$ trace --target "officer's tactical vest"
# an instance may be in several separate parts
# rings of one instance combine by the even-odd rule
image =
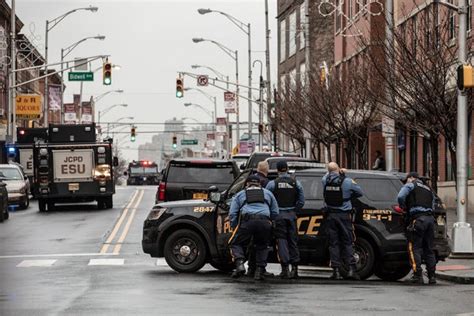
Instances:
[[[274,180],[275,185],[274,192],[273,192],[276,199],[279,207],[287,208],[291,207],[295,207],[297,199],[296,180],[290,177],[280,177]]]
[[[342,206],[344,201],[349,200],[343,198],[343,194],[342,185],[345,179],[341,174],[339,177],[336,177],[329,181],[329,176],[328,176],[324,190],[324,199],[325,203],[329,206],[338,207]]]
[[[245,190],[246,196],[246,202],[247,204],[258,203],[265,203],[265,201],[264,192],[262,188],[256,187],[250,187]]]
[[[414,189],[410,193],[407,198],[407,203],[408,210],[414,207],[421,207],[429,209],[433,209],[433,194],[430,188],[422,183],[414,182]]]

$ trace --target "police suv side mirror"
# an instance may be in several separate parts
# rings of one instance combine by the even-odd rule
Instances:
[[[116,167],[120,164],[119,163],[118,157],[114,156],[113,159],[113,166]]]
[[[209,200],[214,203],[216,204],[220,202],[222,196],[220,192],[210,192],[209,195]]]
[[[245,170],[245,165],[246,164],[242,163],[239,168],[241,169],[239,170]]]
[[[209,193],[216,192],[218,192],[219,191],[217,186],[213,185],[209,187],[208,190]]]

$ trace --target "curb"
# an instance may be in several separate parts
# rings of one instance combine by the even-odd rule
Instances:
[[[474,275],[473,277],[469,276],[461,276],[449,274],[442,272],[436,272],[436,277],[440,279],[456,283],[463,284],[474,284]]]

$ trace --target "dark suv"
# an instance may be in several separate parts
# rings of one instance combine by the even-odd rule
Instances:
[[[208,188],[213,185],[222,191],[229,186],[240,173],[234,161],[230,160],[196,159],[174,159],[169,162],[164,172],[163,177],[159,185],[156,195],[156,203],[166,201],[186,200],[191,199],[208,199]]]
[[[207,262],[220,270],[232,270],[232,265],[227,242],[232,234],[228,217],[229,208],[233,195],[243,189],[245,182],[251,171],[246,169],[224,193],[211,193],[212,201],[197,201],[193,203],[176,202],[159,204],[155,206],[144,223],[142,246],[144,251],[154,257],[164,257],[169,265],[178,272],[193,272],[198,270]],[[360,184],[365,194],[362,198],[354,200],[355,254],[358,272],[363,280],[374,274],[384,280],[397,280],[407,275],[410,271],[404,229],[404,212],[397,204],[396,197],[403,183],[394,175],[386,172],[366,171],[349,171],[348,175]],[[297,220],[299,239],[298,244],[300,251],[302,265],[316,265],[325,266],[329,265],[328,242],[325,232],[325,223],[323,211],[323,193],[321,178],[326,173],[326,169],[295,170],[295,176],[303,185],[306,201],[304,207],[297,215]],[[437,223],[435,235],[435,252],[438,260],[444,260],[450,253],[447,234],[445,210],[439,202],[434,213]],[[278,262],[274,250],[269,258],[269,262]]]
[[[255,169],[260,161],[263,161],[271,157],[299,157],[301,156],[296,153],[282,152],[253,152],[247,161],[245,167],[240,168],[243,169]]]

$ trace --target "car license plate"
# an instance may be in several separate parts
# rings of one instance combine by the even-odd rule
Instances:
[[[69,183],[68,186],[69,191],[78,191],[79,189],[79,183]]]
[[[207,193],[193,193],[193,199],[207,199],[208,197]]]

